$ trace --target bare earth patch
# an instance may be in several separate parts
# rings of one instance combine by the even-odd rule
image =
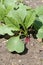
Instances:
[[[22,54],[18,54],[14,52],[15,53],[10,53],[6,48],[6,44],[7,40],[3,38],[1,39],[0,40],[0,65],[43,65],[43,44],[41,43],[37,43],[39,42],[35,39],[31,38],[30,44],[29,42],[26,46],[27,47],[26,52],[25,50]]]
[[[15,53],[10,53],[6,48],[6,43],[8,41],[4,38],[0,38],[0,65],[43,65],[43,43],[39,43],[37,40],[32,37],[31,38],[30,44],[29,42],[26,46],[27,47],[25,51],[21,54],[18,54],[14,52]],[[25,3],[30,6],[35,7],[39,5],[43,5],[43,0],[25,0]]]
[[[43,0],[25,0],[24,2],[28,5],[34,8],[38,6],[43,5]]]

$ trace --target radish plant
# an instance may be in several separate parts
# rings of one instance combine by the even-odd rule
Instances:
[[[40,29],[37,28],[37,23],[34,21],[37,20],[37,19],[40,20],[42,22],[42,25],[41,26],[42,26],[42,28],[41,29],[43,28],[43,23],[42,20],[43,18],[42,17],[43,17],[43,14],[41,18],[38,14],[39,11],[37,9],[32,9],[31,7],[29,7],[23,4],[23,3],[19,3],[17,4],[17,1],[16,0],[5,0],[3,1],[4,0],[0,1],[0,22],[1,24],[0,24],[0,34],[3,35],[7,34],[11,36],[11,38],[8,41],[6,45],[7,49],[11,52],[16,51],[17,53],[20,53],[23,52],[25,48],[25,42],[28,43],[30,40],[28,36],[28,31],[29,31],[29,29],[31,26],[34,26],[36,30],[37,29],[38,32],[38,35],[37,35],[38,38],[38,35],[41,36],[39,35]],[[20,37],[23,35],[25,36],[25,42],[22,41]],[[36,15],[38,15],[38,17]],[[36,26],[36,27],[35,27]],[[38,30],[39,30],[39,31]],[[42,32],[43,33],[43,32]]]

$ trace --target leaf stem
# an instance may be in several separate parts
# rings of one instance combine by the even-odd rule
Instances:
[[[24,29],[23,34],[24,32],[25,37],[26,36],[28,35],[27,30],[24,24],[22,24],[22,25]]]

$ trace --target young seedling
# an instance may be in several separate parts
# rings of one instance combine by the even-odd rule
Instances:
[[[43,34],[42,36],[43,31],[42,30],[43,28],[43,22],[41,26],[42,26],[41,28],[37,28],[40,26],[37,27],[37,22],[35,22],[36,18],[42,21],[43,17],[42,19],[43,15],[42,15],[41,19],[39,18],[40,16],[38,14],[39,11],[36,9],[32,9],[32,8],[27,6],[22,3],[17,4],[16,1],[17,0],[4,0],[2,4],[2,1],[0,1],[0,23],[1,21],[2,25],[0,25],[0,34],[3,35],[7,34],[11,36],[12,36],[8,41],[6,45],[7,49],[11,52],[16,51],[18,53],[22,53],[24,51],[25,47],[25,43],[28,43],[30,41],[29,34],[28,33],[30,32],[28,32],[32,25],[32,28],[34,25],[35,30],[36,28],[38,32],[37,37],[41,37],[40,38],[42,37],[43,39]],[[24,43],[20,37],[23,35],[24,36],[25,36],[24,41],[26,42]],[[38,16],[39,17],[36,16],[37,14]],[[41,29],[41,33],[40,31]],[[38,11],[38,12],[37,13],[37,11]],[[3,12],[3,13],[2,14],[2,12]],[[38,23],[39,23],[39,22],[38,21]],[[4,31],[3,32],[3,30],[4,30]],[[40,36],[40,34],[41,34],[41,35]],[[23,38],[24,37],[22,37],[22,38]]]

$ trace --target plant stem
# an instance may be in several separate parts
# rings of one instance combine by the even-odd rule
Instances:
[[[27,30],[24,24],[22,24],[22,25],[24,29],[24,31],[23,31],[25,36],[27,36],[28,35]]]

